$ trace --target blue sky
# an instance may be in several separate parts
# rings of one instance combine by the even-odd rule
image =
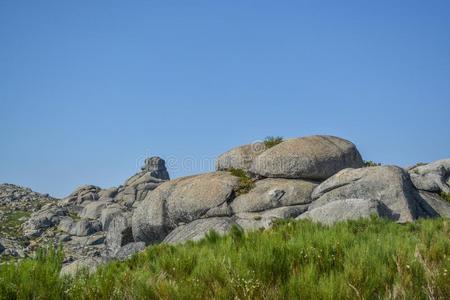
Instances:
[[[77,186],[88,183],[107,187],[117,185],[136,172],[146,156],[158,155],[171,161],[169,171],[175,177],[210,170],[214,157],[232,147],[274,135],[290,137],[318,134],[330,134],[347,138],[356,144],[365,159],[402,166],[450,157],[450,1],[36,1],[0,0],[0,181],[22,185],[57,196],[67,195]]]

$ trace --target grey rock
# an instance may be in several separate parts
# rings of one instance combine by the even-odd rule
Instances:
[[[102,210],[100,218],[101,223],[104,231],[108,231],[109,225],[114,218],[115,216],[119,215],[126,210],[119,205],[115,204],[114,204]]]
[[[432,192],[441,192],[450,193],[450,159],[443,159],[424,165],[415,167],[409,170],[409,173],[412,181],[417,189]]]
[[[245,145],[232,149],[225,153],[219,156],[216,163],[216,170],[221,171],[225,171],[233,168],[236,169],[241,169],[249,172],[254,161],[257,156],[264,152],[267,148],[264,143],[260,142],[256,142],[256,143]]]
[[[420,217],[436,216],[436,212],[430,215],[433,210],[420,196],[414,187],[408,175],[403,169],[393,166],[379,166],[356,169],[345,169],[323,182],[313,191],[312,198],[316,199],[311,203],[310,210],[337,200],[354,199],[378,200],[388,207],[397,218],[398,222],[404,222],[411,221]]]
[[[98,258],[88,257],[86,258],[77,260],[63,266],[60,272],[60,276],[63,277],[72,277],[81,272],[86,272],[90,274],[94,273],[97,270],[98,266],[106,262],[107,261],[103,258]]]
[[[104,244],[106,236],[105,232],[99,232],[92,234],[93,235],[87,237],[86,244],[88,246]]]
[[[148,244],[159,242],[173,229],[180,223],[188,223],[205,216],[213,208],[222,206],[230,202],[239,183],[239,179],[231,175],[227,172],[216,172],[181,178],[164,183],[147,196],[134,211],[132,220],[133,234],[136,241],[142,241]]]
[[[94,220],[82,219],[75,223],[71,229],[69,233],[72,235],[80,236],[81,237],[90,235],[101,230],[101,224],[98,220]]]
[[[234,213],[249,212],[256,212],[270,209],[278,207],[310,203],[312,201],[311,194],[317,184],[309,181],[292,179],[271,178],[262,180],[256,182],[255,187],[246,194],[241,195],[233,200],[231,206]]]
[[[157,178],[164,180],[169,180],[170,178],[165,165],[165,161],[162,158],[158,157],[150,157],[145,160],[145,164],[141,169],[146,172],[150,173],[151,176]]]
[[[66,233],[70,233],[75,224],[74,220],[70,217],[62,217],[60,221],[58,226],[58,230],[59,230]]]
[[[68,212],[66,208],[56,206],[54,204],[48,208],[48,206],[32,214],[28,220],[24,223],[23,223],[22,227],[25,236],[30,237],[35,237],[40,236],[45,229],[52,227],[58,224],[61,219],[62,218],[67,215]]]
[[[114,254],[123,246],[134,241],[132,232],[130,216],[125,214],[121,214],[114,217],[108,228],[106,236],[106,245],[109,250]]]
[[[96,219],[100,218],[102,211],[106,206],[106,201],[94,201],[96,202],[91,202],[85,206],[81,212],[79,213],[79,217],[85,219]]]
[[[219,234],[223,235],[229,231],[233,225],[237,225],[231,218],[223,217],[212,218],[202,219],[196,220],[188,224],[180,226],[175,229],[164,239],[163,243],[175,244],[182,243],[188,241],[188,240],[197,241],[205,237],[205,236],[209,231],[213,230]]]
[[[5,251],[5,247],[0,243],[0,254],[1,254]]]
[[[98,187],[93,185],[86,185],[79,187],[67,197],[62,200],[61,201],[61,205],[65,206],[72,205],[79,205],[83,203],[85,201],[95,201],[99,199],[100,198],[99,193],[102,190]]]
[[[379,200],[357,199],[344,199],[330,202],[322,206],[313,209],[301,215],[296,219],[309,219],[315,222],[326,224],[333,224],[340,221],[351,220],[356,220],[362,218],[368,218],[373,215],[392,219],[396,220],[396,216],[393,216],[390,210]]]
[[[238,225],[246,231],[251,230],[266,229],[271,227],[276,220],[291,218],[294,218],[305,212],[308,208],[308,205],[295,205],[291,206],[280,207],[272,209],[259,212],[245,212],[236,214],[233,218]]]
[[[124,260],[135,254],[144,250],[145,250],[146,246],[144,242],[133,242],[121,247],[113,257],[120,260]]]
[[[110,199],[114,198],[117,194],[118,193],[118,189],[117,187],[113,187],[108,189],[103,189],[98,192],[100,199]]]
[[[440,216],[446,218],[450,218],[450,202],[447,201],[441,198],[438,194],[425,191],[419,191],[420,196],[423,198],[432,209],[428,214],[433,215],[433,211],[437,213]]]
[[[57,199],[51,197],[47,194],[42,194],[32,191],[31,189],[15,185],[6,183],[4,184],[0,184],[0,207],[8,208],[15,210],[28,211],[32,212],[36,211],[46,204],[50,203],[54,204],[57,200]]]
[[[321,136],[319,135],[287,140],[265,151],[255,159],[251,171],[256,174],[266,177],[293,178],[320,180],[328,178],[344,168],[358,168],[363,166],[363,162],[360,154],[354,144],[346,140],[337,137],[329,136]]]
[[[161,184],[169,179],[169,175],[165,166],[165,161],[158,157],[153,157],[146,159],[145,164],[141,169],[142,171],[129,178],[124,184],[123,186],[118,189],[118,192],[114,199],[115,201],[120,203],[128,208],[132,208],[135,204],[135,202],[141,202],[148,194],[148,193],[156,188]]]

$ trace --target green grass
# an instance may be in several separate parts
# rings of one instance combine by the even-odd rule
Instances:
[[[328,227],[305,221],[285,221],[278,223],[270,230],[245,233],[234,227],[229,235],[222,237],[211,231],[204,240],[179,246],[161,245],[151,246],[141,253],[124,262],[112,262],[100,268],[96,273],[89,275],[85,272],[71,279],[57,277],[62,256],[57,252],[51,252],[36,259],[0,266],[0,299],[210,299],[450,299],[450,234],[447,219],[423,220],[410,224],[402,225],[380,219],[374,218],[370,220],[351,221]]]
[[[263,142],[266,147],[266,148],[270,148],[279,144],[282,142],[283,142],[283,137],[279,136],[269,136],[265,138]]]
[[[249,177],[247,173],[244,171],[245,170],[232,168],[229,170],[230,174],[239,178],[239,185],[236,191],[235,190],[236,196],[237,196],[248,193],[255,185],[255,183],[253,179]]]
[[[450,193],[441,192],[440,195],[443,199],[449,202],[450,202]]]

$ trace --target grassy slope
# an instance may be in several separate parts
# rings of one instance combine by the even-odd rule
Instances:
[[[273,229],[262,232],[243,233],[235,229],[227,236],[222,238],[211,232],[204,241],[177,246],[161,245],[151,247],[127,261],[110,263],[91,276],[81,274],[73,279],[59,279],[60,257],[56,254],[41,255],[35,260],[26,260],[17,265],[0,265],[0,297],[9,299],[18,298],[52,299],[57,298],[86,299],[150,299],[154,298],[175,299],[299,299],[383,299],[387,298],[410,299],[450,299],[450,233],[447,220],[423,220],[413,224],[401,225],[378,219],[346,222],[330,227],[322,226],[305,221],[279,223]]]

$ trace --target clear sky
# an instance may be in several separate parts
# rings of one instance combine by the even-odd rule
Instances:
[[[356,144],[365,159],[402,166],[450,157],[450,1],[360,1],[38,1],[0,0],[0,181],[22,185],[57,196],[65,196],[77,186],[88,183],[106,187],[118,185],[136,172],[146,156],[158,155],[171,161],[169,171],[173,177],[211,170],[215,156],[232,147],[274,135],[290,137],[318,134],[330,134],[347,138]]]

